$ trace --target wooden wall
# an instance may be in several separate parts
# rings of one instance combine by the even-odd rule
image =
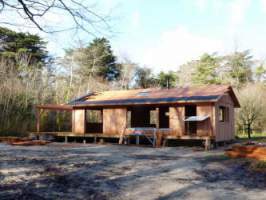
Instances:
[[[179,106],[175,107],[170,107],[169,110],[169,126],[172,130],[172,135],[179,136],[180,136],[184,135],[185,129],[184,119],[184,115],[185,111],[184,106]]]
[[[197,116],[209,116],[209,118],[207,120],[200,122],[197,123],[197,136],[210,136],[214,135],[214,125],[215,127],[214,116],[213,112],[214,106],[212,105],[198,105],[197,108]]]
[[[208,104],[204,104],[202,105],[197,105],[197,115],[200,116],[208,116],[210,117],[206,121],[200,122],[197,123],[197,136],[210,136],[215,135],[215,126],[214,105]],[[174,136],[181,136],[185,135],[185,124],[184,120],[185,116],[185,106],[178,106],[176,107],[170,107],[169,112],[169,123],[173,133],[171,134]]]
[[[72,132],[76,134],[84,134],[85,132],[85,109],[76,109],[72,111]]]
[[[127,109],[125,108],[112,108],[108,109],[103,109],[103,134],[110,135],[119,135],[123,132],[126,127],[127,119]]]
[[[216,103],[215,108],[215,115],[216,121],[215,119],[216,127],[216,141],[226,141],[234,139],[235,130],[234,125],[234,104],[229,94],[226,94]],[[229,110],[228,117],[229,117],[228,121],[220,122],[219,119],[219,106],[223,106],[228,108]]]

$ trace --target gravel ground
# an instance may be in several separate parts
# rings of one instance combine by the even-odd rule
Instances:
[[[158,149],[143,147],[108,145],[53,143],[45,146],[19,147],[0,144],[0,200],[15,199],[23,200],[62,199],[95,199],[99,200],[110,199],[119,199],[123,200],[136,199],[210,199],[242,199],[266,199],[266,174],[250,171],[248,161],[239,159],[229,159],[223,155],[223,149],[208,152],[200,151],[195,151],[191,148],[177,147],[162,148]]]

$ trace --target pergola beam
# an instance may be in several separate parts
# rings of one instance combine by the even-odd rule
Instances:
[[[37,105],[36,108],[39,109],[54,110],[64,110],[69,111],[73,110],[73,106],[67,105],[50,104],[45,104],[47,105]]]

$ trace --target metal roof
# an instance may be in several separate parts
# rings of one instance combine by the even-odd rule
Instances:
[[[217,95],[213,95],[211,96],[201,96],[181,97],[175,97],[155,98],[147,98],[135,99],[137,98],[130,99],[112,100],[92,101],[77,101],[73,103],[69,104],[74,106],[83,105],[121,105],[148,104],[155,104],[168,103],[187,102],[199,102],[214,101],[216,100],[221,96]]]
[[[152,104],[165,104],[169,103],[190,102],[213,102],[218,101],[221,96],[227,93],[231,96],[234,102],[235,107],[239,107],[239,103],[232,89],[229,85],[205,85],[203,86],[181,87],[168,89],[154,88],[141,89],[127,90],[121,90],[107,91],[87,94],[68,103],[68,105],[72,105],[73,107],[92,106],[110,106],[129,105]],[[146,95],[139,95],[144,94]]]

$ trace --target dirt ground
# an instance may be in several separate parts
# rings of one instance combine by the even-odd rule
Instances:
[[[223,155],[223,149],[206,152],[202,151],[195,151],[191,148],[185,147],[170,147],[157,149],[144,147],[109,145],[79,144],[72,144],[54,143],[44,146],[21,147],[17,146],[10,146],[2,143],[0,146],[0,200],[15,199],[23,200],[62,199],[95,199],[99,200],[110,199],[132,200],[139,199],[216,199],[242,199],[266,199],[266,174],[251,171],[247,160],[239,159],[230,159]]]

